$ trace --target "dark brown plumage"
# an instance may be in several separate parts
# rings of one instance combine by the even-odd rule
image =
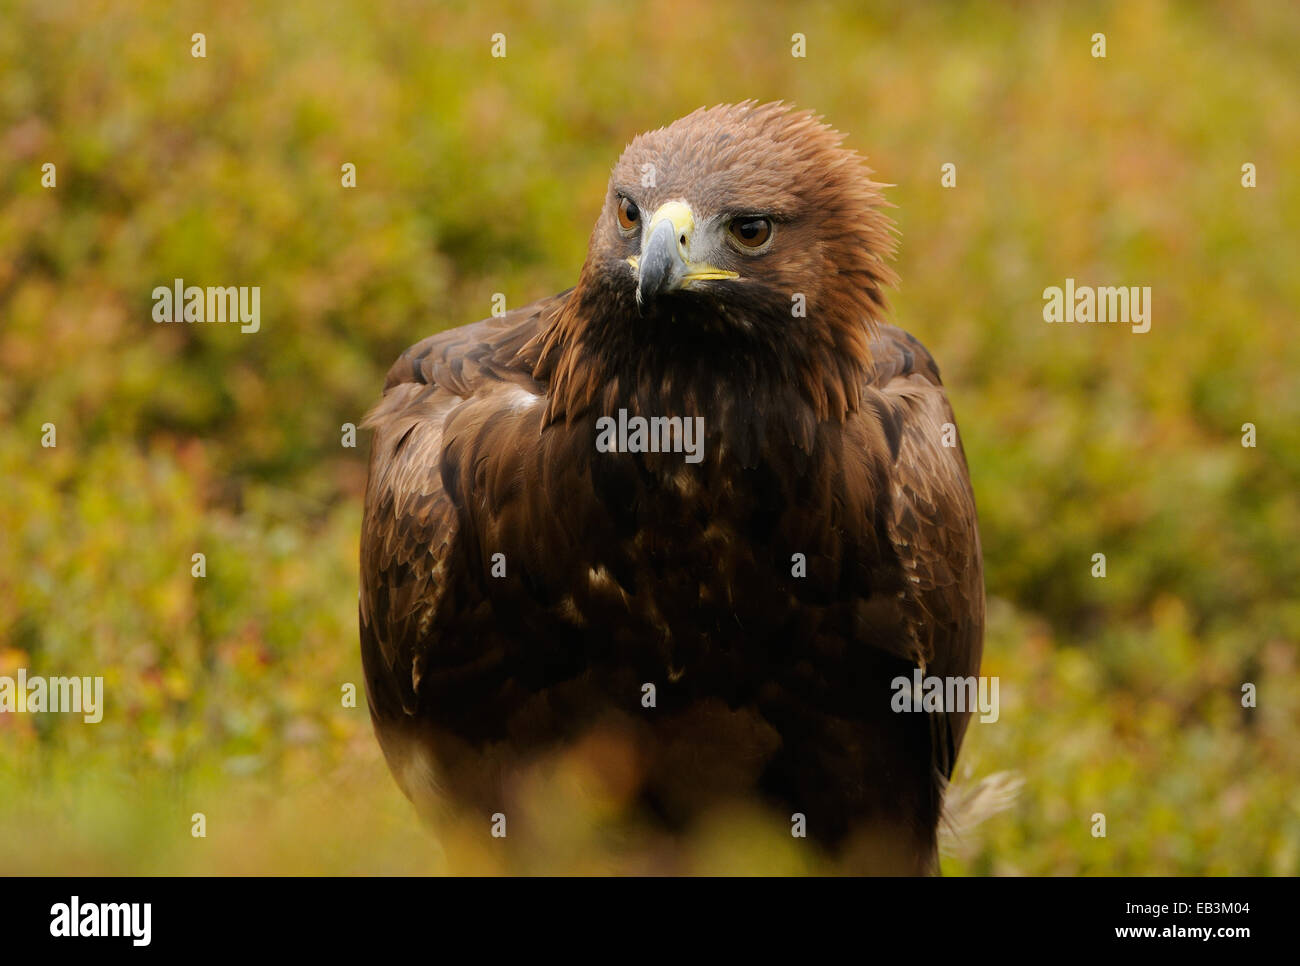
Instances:
[[[981,557],[972,495],[961,446],[943,446],[943,426],[954,419],[932,358],[911,335],[881,322],[894,244],[881,197],[858,156],[814,116],[777,105],[744,104],[703,110],[634,140],[616,165],[576,288],[512,312],[424,339],[395,362],[369,424],[374,429],[361,552],[361,642],[372,718],[389,764],[405,792],[425,810],[447,798],[489,813],[503,810],[510,774],[529,761],[598,727],[622,736],[638,760],[639,800],[667,828],[679,829],[732,798],[768,802],[783,817],[803,812],[810,837],[876,871],[932,871],[943,790],[967,725],[967,713],[895,713],[890,681],[919,665],[935,676],[978,674],[984,615]],[[691,464],[679,453],[599,452],[597,420],[622,410],[646,416],[704,417],[704,458]],[[655,707],[642,707],[646,683],[655,685]]]

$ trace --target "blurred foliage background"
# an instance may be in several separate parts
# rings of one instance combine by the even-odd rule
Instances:
[[[1009,768],[1025,780],[1016,804],[950,844],[946,873],[1300,873],[1300,600],[1300,339],[1299,201],[1300,7],[1289,2],[937,5],[692,3],[287,3],[0,0],[0,673],[105,675],[108,710],[98,726],[64,715],[0,715],[0,872],[806,871],[820,863],[754,817],[728,816],[670,856],[663,843],[610,841],[566,793],[585,782],[581,761],[540,776],[526,841],[502,845],[466,825],[425,832],[385,771],[363,707],[342,707],[341,687],[361,683],[355,619],[357,545],[367,441],[345,449],[339,432],[375,402],[392,358],[426,333],[487,316],[493,291],[516,306],[573,284],[612,164],[629,138],[708,103],[781,98],[822,111],[892,188],[902,242],[893,315],[939,358],[962,428],[981,514],[990,606],[984,673],[1001,676],[1001,720],[972,727],[959,766],[964,783]],[[1069,277],[1094,285],[1151,285],[1152,330],[1044,324],[1042,290]],[[154,324],[150,291],[179,277],[188,284],[261,286],[262,329]],[[1242,682],[1258,685],[1258,708],[1241,708]],[[40,187],[43,163],[57,164],[57,189]],[[940,187],[943,163],[957,164],[957,188]],[[792,33],[807,35],[807,59],[791,57]],[[207,554],[207,578],[191,577],[192,553]],[[1107,34],[1107,58],[1089,55],[1095,31]],[[1258,166],[1258,188],[1240,186],[1245,162]],[[343,163],[356,164],[357,188],[340,187]],[[191,837],[191,814],[202,811],[209,836]],[[57,448],[40,446],[45,422],[57,424]],[[1244,422],[1257,425],[1258,447],[1240,445]],[[496,32],[507,35],[507,58],[489,56]],[[202,31],[208,56],[191,57],[191,33]],[[1089,573],[1097,552],[1109,559],[1105,580]],[[1107,837],[1091,836],[1093,813],[1106,814]]]

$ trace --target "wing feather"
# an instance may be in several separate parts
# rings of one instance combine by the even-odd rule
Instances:
[[[466,468],[458,463],[455,441],[491,430],[491,421],[519,407],[520,393],[538,395],[543,389],[533,378],[530,348],[545,319],[565,303],[566,292],[495,318],[432,335],[409,348],[389,369],[383,398],[362,423],[373,432],[361,545],[360,627],[371,706],[389,714],[399,705],[409,715],[417,709],[422,652],[455,578],[448,561],[460,536],[460,510],[453,496]],[[501,499],[516,481],[494,480],[490,489]],[[470,467],[471,478],[485,468]]]
[[[981,658],[985,607],[981,552],[974,497],[954,416],[932,357],[914,337],[898,329],[884,326],[872,348],[876,369],[870,387],[893,416],[881,420],[897,425],[898,441],[890,481],[887,529],[905,576],[904,610],[915,648],[913,658],[927,673],[944,677],[977,675]],[[935,766],[948,778],[971,715],[968,710],[943,712],[935,717]]]

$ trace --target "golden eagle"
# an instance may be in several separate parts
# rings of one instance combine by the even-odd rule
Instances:
[[[360,637],[371,717],[390,768],[407,795],[424,809],[446,800],[489,813],[504,812],[513,773],[601,727],[619,733],[637,762],[636,802],[651,820],[677,831],[728,801],[765,802],[806,822],[807,835],[870,871],[935,872],[942,797],[969,719],[969,708],[899,713],[896,682],[917,670],[948,679],[979,674],[984,617],[981,552],[966,462],[935,361],[913,336],[883,322],[895,240],[879,186],[841,136],[812,113],[750,102],[703,109],[632,141],[614,168],[577,285],[566,293],[419,341],[396,361],[367,424],[374,429],[361,544]]]

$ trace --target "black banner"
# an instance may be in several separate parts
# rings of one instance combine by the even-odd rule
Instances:
[[[1084,950],[1132,948],[1138,954],[1200,946],[1230,955],[1263,938],[1275,944],[1287,935],[1281,920],[1295,892],[1293,879],[996,879],[889,880],[629,879],[610,882],[584,879],[289,879],[267,878],[94,879],[38,878],[2,880],[6,952],[65,949],[76,957],[112,949],[117,955],[188,952],[245,954],[254,949],[283,947],[306,953],[336,954],[426,945],[430,958],[476,947],[495,957],[505,945],[547,955],[585,949],[655,949],[765,946],[779,939],[804,945],[813,960],[832,955],[830,943],[864,951],[909,945],[923,958],[927,940],[935,943],[935,954],[948,955],[956,944],[991,952],[1023,948]]]

